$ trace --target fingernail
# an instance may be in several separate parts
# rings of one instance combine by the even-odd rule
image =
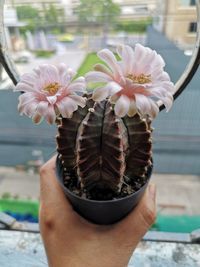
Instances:
[[[156,194],[156,185],[154,184],[150,184],[149,187],[149,191],[150,197],[154,200],[155,200]]]

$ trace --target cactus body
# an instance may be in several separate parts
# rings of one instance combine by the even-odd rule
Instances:
[[[85,109],[79,109],[74,113],[72,118],[68,119],[63,118],[61,124],[58,128],[57,145],[57,149],[61,157],[64,168],[70,173],[77,177],[78,183],[84,192],[105,192],[106,190],[112,192],[120,192],[124,183],[133,181],[135,179],[145,178],[148,166],[151,165],[151,134],[150,123],[145,119],[141,119],[137,113],[133,118],[126,117],[122,119],[116,116],[109,101],[106,100],[99,103],[93,103],[92,100],[88,100]]]

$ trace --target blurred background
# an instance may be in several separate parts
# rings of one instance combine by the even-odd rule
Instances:
[[[4,16],[5,31],[9,52],[20,74],[31,71],[35,67],[42,63],[56,64],[63,62],[77,71],[78,75],[84,75],[98,60],[95,52],[106,47],[115,51],[117,44],[127,44],[133,47],[137,43],[150,47],[162,55],[166,63],[166,70],[175,84],[184,71],[192,55],[196,40],[197,20],[195,0],[98,0],[34,0],[7,0],[5,5]],[[153,124],[154,128],[153,141],[154,174],[152,180],[158,185],[158,217],[154,226],[157,230],[181,232],[188,232],[200,227],[200,203],[199,199],[200,181],[200,71],[197,71],[196,75],[186,89],[178,99],[169,113],[161,112]],[[1,126],[0,135],[0,210],[5,211],[21,220],[37,221],[39,190],[39,183],[38,168],[56,152],[56,127],[47,125],[45,121],[39,125],[34,125],[29,118],[19,116],[17,110],[18,94],[12,92],[13,86],[7,75],[0,65],[0,122]]]

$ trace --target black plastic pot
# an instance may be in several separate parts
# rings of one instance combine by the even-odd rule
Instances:
[[[64,186],[63,181],[63,167],[59,157],[57,157],[56,166],[56,172],[58,180],[65,193],[67,197],[71,203],[75,211],[81,215],[81,216],[95,224],[99,224],[103,225],[112,224],[120,220],[126,216],[136,206],[143,195],[150,179],[152,171],[152,167],[149,168],[148,173],[148,180],[146,184],[139,190],[131,195],[120,199],[103,201],[98,201],[94,200],[84,199],[72,193],[69,189]]]

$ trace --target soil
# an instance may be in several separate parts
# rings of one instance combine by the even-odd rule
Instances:
[[[63,180],[65,187],[66,187],[72,192],[76,195],[82,198],[86,198],[92,200],[99,200],[99,201],[119,199],[128,196],[137,191],[146,183],[149,178],[148,174],[144,177],[134,177],[131,179],[127,177],[124,177],[124,182],[122,185],[121,191],[119,192],[114,192],[108,189],[104,188],[93,188],[89,191],[81,188],[78,178],[75,173],[75,172],[71,171],[73,172],[64,172],[64,176]]]

